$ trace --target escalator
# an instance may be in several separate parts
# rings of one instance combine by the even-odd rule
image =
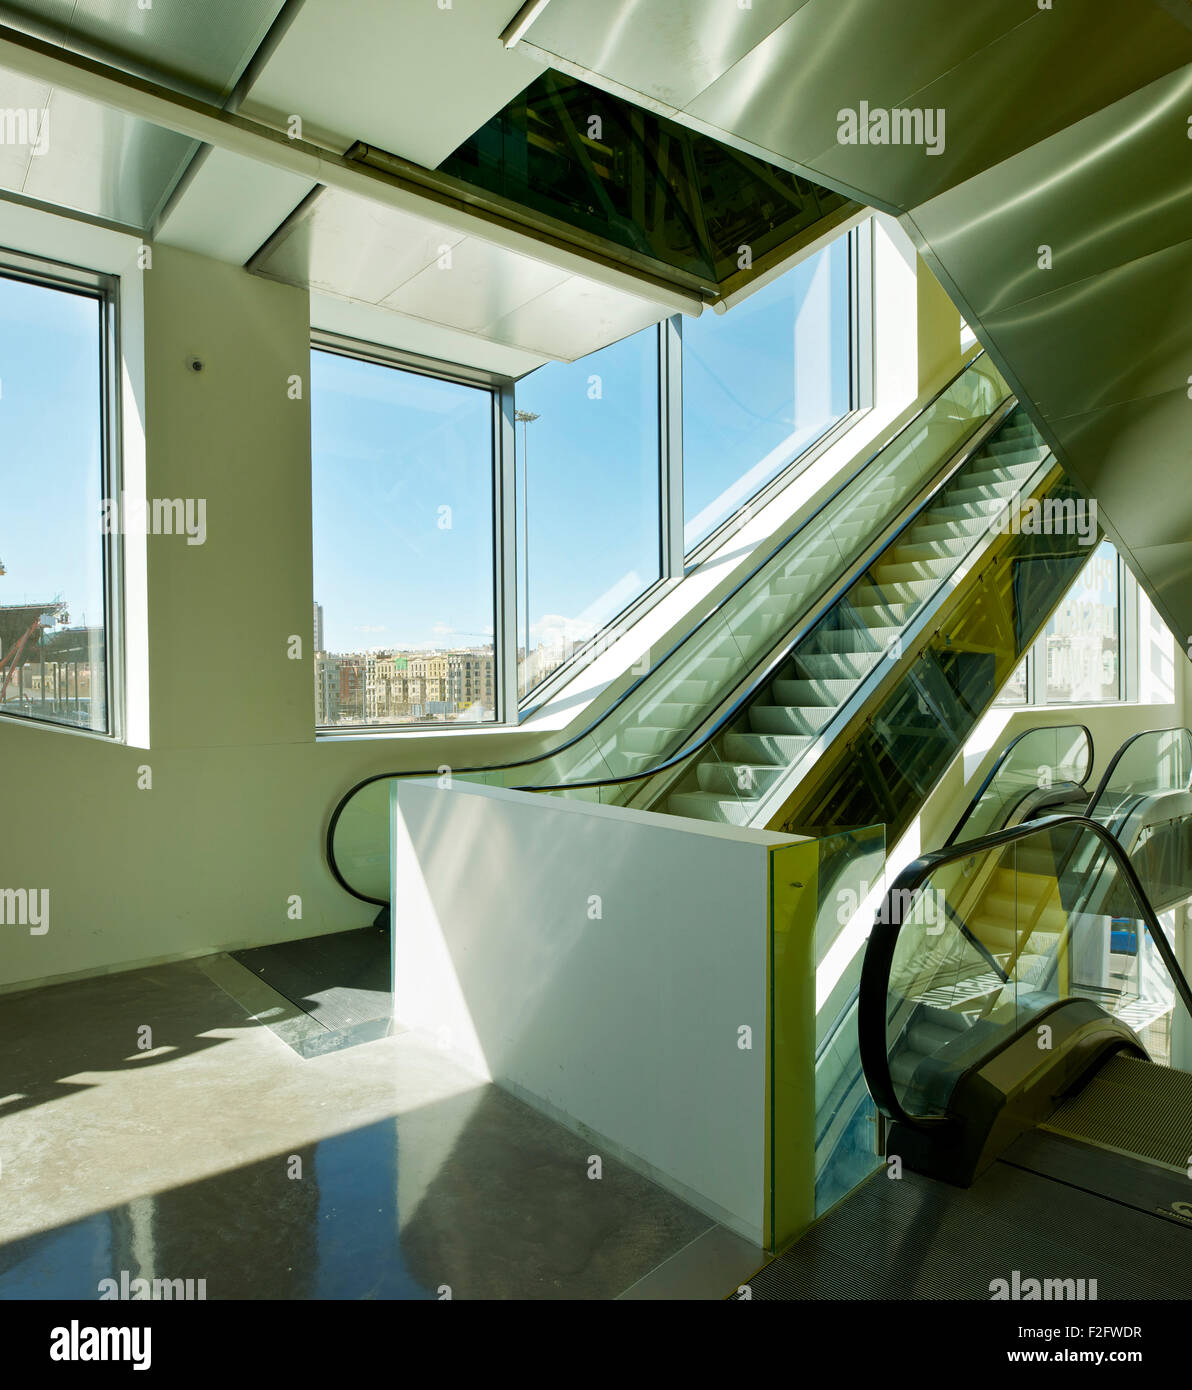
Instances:
[[[1089,795],[1086,784],[1095,761],[1092,734],[1083,724],[1029,728],[1006,745],[950,833],[944,845],[975,838],[1065,809],[1074,813],[1087,807]]]
[[[725,822],[820,834],[881,822],[903,829],[1080,570],[1088,554],[1070,531],[1027,532],[997,525],[1014,504],[1061,510],[1077,498],[1032,425],[978,358],[913,422],[760,563],[690,634],[619,698],[591,728],[541,757],[499,767],[452,770],[461,779]],[[343,886],[368,902],[388,901],[388,788],[396,774],[379,774],[352,787],[333,812],[327,838],[328,863]]]
[[[977,789],[943,845],[963,849],[970,840],[1059,813],[1086,814],[1110,831],[1127,855],[1157,916],[1171,939],[1181,928],[1177,912],[1192,896],[1192,732],[1180,729],[1150,730],[1124,741],[1091,796],[1087,784],[1094,762],[1093,736],[1083,724],[1029,728],[1006,745]],[[843,998],[833,1022],[820,1041],[816,1059],[817,1129],[817,1210],[823,1210],[845,1194],[872,1168],[873,1105],[863,1075],[858,1044],[859,982]],[[1094,839],[1073,839],[1061,871],[1081,888],[1072,905],[1089,914],[1111,906],[1116,877]],[[1111,942],[1114,952],[1146,958],[1156,950],[1145,926],[1140,933],[1123,921],[1112,928]],[[989,912],[1004,910],[1008,899],[989,898]],[[859,958],[854,964],[854,978],[859,978]],[[1030,892],[1029,878],[1019,881]]]
[[[1089,801],[1086,814],[1109,829],[1125,849],[1153,905],[1160,914],[1192,898],[1192,732],[1185,728],[1147,730],[1126,741],[1115,755]]]
[[[793,627],[804,626],[836,598],[841,577],[881,548],[890,534],[959,471],[1004,422],[1014,405],[1004,382],[983,355],[974,359],[888,443],[848,475],[797,529],[761,559],[683,639],[667,650],[584,729],[540,755],[488,767],[454,767],[452,776],[506,786],[640,803],[645,791],[641,779],[682,763],[724,706],[747,694],[749,678],[785,653]],[[350,787],[333,810],[326,834],[327,861],[340,885],[362,900],[384,905],[388,900],[389,787],[395,776],[438,776],[438,768],[375,774]]]
[[[1184,945],[1169,938],[1123,847],[1106,827],[1084,816],[1050,816],[925,855],[899,875],[874,926],[865,955],[859,998],[860,1051],[866,1081],[885,1125],[885,1165],[753,1282],[753,1297],[791,1297],[818,1267],[820,1297],[833,1292],[824,1274],[824,1251],[848,1256],[858,1297],[1005,1297],[995,1287],[1015,1271],[1038,1278],[1047,1259],[1066,1262],[1046,1274],[1095,1278],[1093,1297],[1187,1297],[1192,1290],[1192,1208],[1186,1187],[1192,1143],[1192,992],[1178,959]],[[906,1230],[908,1202],[919,1222],[897,1292],[882,1277]],[[982,1223],[991,1230],[988,1245],[956,1237]],[[1153,1267],[1157,1250],[1170,1253],[1170,1266]],[[1100,884],[1095,902],[1088,897],[1089,872]],[[1049,1218],[1070,1210],[1066,1224]]]

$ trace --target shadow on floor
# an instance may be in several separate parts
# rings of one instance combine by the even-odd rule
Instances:
[[[103,1279],[191,1280],[210,1299],[612,1299],[711,1227],[709,1219],[614,1160],[605,1158],[601,1180],[588,1178],[590,1145],[505,1093],[486,1086],[326,1140],[128,1203],[0,1247],[0,1299],[97,1299]]]

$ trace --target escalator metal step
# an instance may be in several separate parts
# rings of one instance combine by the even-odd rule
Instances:
[[[1080,1091],[1063,1102],[1040,1128],[1186,1173],[1192,1151],[1192,1075],[1127,1056],[1112,1056]]]

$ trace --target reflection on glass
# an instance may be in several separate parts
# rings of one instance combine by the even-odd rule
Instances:
[[[1029,658],[1025,658],[1015,669],[995,702],[996,705],[1025,705],[1028,701],[1027,666]]]
[[[1120,692],[1119,631],[1119,569],[1116,551],[1109,542],[1102,542],[1046,627],[1043,642],[1047,703],[1085,703],[1119,699]]]
[[[440,164],[439,171],[516,205],[583,231],[636,255],[722,285],[740,272],[741,246],[750,247],[754,265],[848,201],[845,197],[563,73],[547,69]]]
[[[935,865],[921,880],[900,925],[889,979],[887,1005],[887,1053],[896,1095],[907,1113],[924,1116],[945,1114],[956,1082],[1020,1033],[1028,1022],[1063,1001],[1081,999],[1123,1022],[1143,1039],[1156,1062],[1172,1063],[1172,1021],[1186,1027],[1187,1017],[1160,948],[1161,923],[1150,925],[1150,913],[1103,840],[1085,826],[1061,824],[974,854],[959,850],[955,859]]]
[[[845,235],[721,315],[709,312],[683,324],[683,419],[685,548],[690,551],[845,415],[851,406],[849,270],[849,238]]]
[[[970,585],[949,614],[946,626],[930,638],[920,656],[880,703],[854,739],[837,751],[835,744],[821,764],[823,770],[786,815],[782,829],[795,833],[823,834],[853,824],[884,822],[891,842],[906,829],[1015,666],[1037,628],[1038,615],[1051,609],[1087,563],[1087,551],[1069,534],[1013,534],[984,571],[985,583]],[[1076,495],[1070,484],[1060,479],[1044,495],[1061,505]]]
[[[548,364],[518,381],[516,388],[516,410],[518,554],[520,558],[519,691],[532,690],[661,577],[658,330],[652,327],[570,364]]]
[[[1089,732],[1083,726],[1059,726],[1029,730],[1019,736],[1003,750],[985,783],[949,837],[947,842],[971,841],[1015,823],[1036,809],[1038,802],[1033,793],[1059,792],[1062,787],[1082,787],[1091,767],[1093,749]]]
[[[493,400],[489,391],[323,351],[313,351],[311,384],[315,629],[325,648],[315,654],[316,725],[341,727],[414,722],[475,722],[494,719]]]
[[[0,380],[3,384],[3,406],[0,410],[0,484],[5,502],[0,533],[0,712],[86,729],[107,731],[107,620],[105,600],[104,475],[100,356],[101,302],[97,296],[0,277]]]
[[[1138,588],[1138,622],[1139,644],[1138,677],[1138,697],[1141,703],[1167,704],[1174,700],[1175,684],[1175,642],[1172,634],[1144,591]]]

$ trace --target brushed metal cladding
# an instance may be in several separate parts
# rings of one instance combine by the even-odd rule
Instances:
[[[284,0],[187,0],[183,3],[156,3],[144,8],[137,0],[17,0],[0,4],[0,23],[154,80],[177,91],[211,100],[226,97],[283,7]]]
[[[813,0],[686,107],[691,116],[810,166],[824,151],[842,149],[856,155],[867,147],[837,147],[838,112],[866,100],[871,107],[891,108],[983,49],[1008,30],[1029,21],[1039,11],[1022,0],[986,0],[957,5],[946,0],[908,0],[895,6],[830,0]],[[898,188],[895,170],[884,181],[888,191]],[[902,207],[897,197],[881,197]]]
[[[827,179],[840,178],[859,188],[874,188],[902,210],[912,208],[1167,74],[1192,59],[1192,36],[1146,0],[1082,0],[1082,4],[1041,11],[922,86],[881,104],[941,113],[944,126],[943,153],[931,155],[920,145],[841,145],[834,138],[810,163]]]
[[[749,8],[730,3],[707,6],[664,0],[608,0],[597,6],[588,0],[553,0],[528,30],[528,39],[536,46],[609,76],[636,91],[670,107],[682,108],[812,0],[753,0]]]
[[[1187,116],[1192,110],[1192,67],[1182,67],[1026,150],[975,175],[964,184],[922,204],[913,211],[914,224],[964,289],[971,308],[982,317],[1183,241],[1192,230],[1192,163],[1187,136]],[[1038,247],[1052,246],[1052,263],[1047,270],[1038,265]]]
[[[47,156],[31,159],[21,191],[42,201],[68,207],[133,227],[146,227],[178,173],[198,147],[195,141],[58,89],[50,100],[51,142]]]

